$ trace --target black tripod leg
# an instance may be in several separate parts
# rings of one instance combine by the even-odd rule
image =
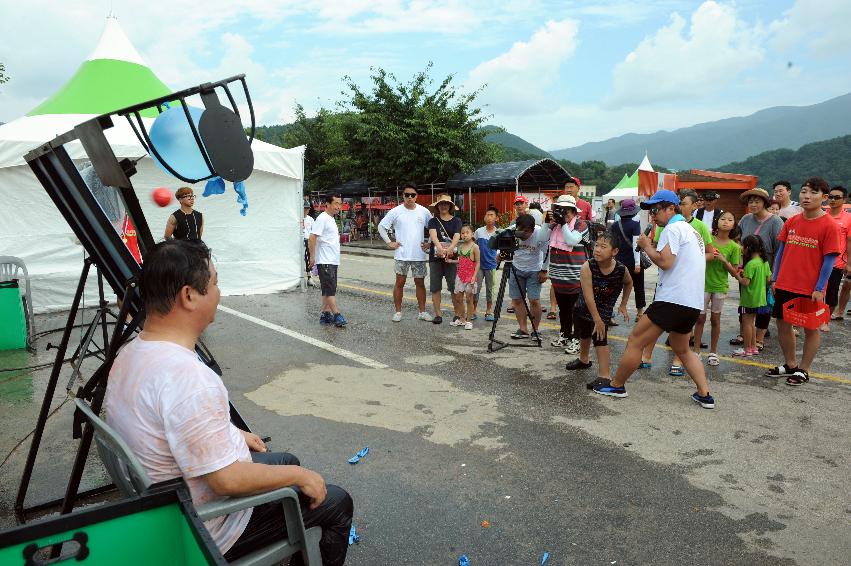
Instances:
[[[21,523],[25,522],[24,504],[35,462],[46,423],[47,417],[54,394],[76,316],[81,301],[92,260],[86,258],[77,289],[74,296],[68,318],[56,356],[48,382],[41,407],[19,487],[14,509],[17,520]]]
[[[505,289],[512,264],[508,263],[503,268],[503,272],[494,306],[494,319],[489,337],[488,351],[493,352],[505,347],[507,344],[495,339],[496,326],[500,318],[501,311]],[[497,347],[493,346],[497,343]]]

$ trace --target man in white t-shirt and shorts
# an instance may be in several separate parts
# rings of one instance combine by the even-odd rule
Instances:
[[[593,384],[593,391],[599,394],[617,397],[626,397],[625,383],[641,362],[641,354],[644,347],[655,342],[663,332],[668,332],[671,347],[698,388],[691,398],[706,409],[714,408],[715,404],[709,390],[704,368],[697,354],[689,348],[689,336],[704,306],[705,247],[702,237],[678,212],[679,198],[670,190],[660,190],[640,206],[655,215],[657,225],[665,227],[657,246],[644,234],[639,237],[638,244],[659,268],[659,279],[654,300],[636,324],[630,336],[614,377],[610,380],[599,380]]]
[[[402,318],[402,307],[403,291],[409,270],[414,278],[419,313],[418,320],[433,321],[432,317],[426,310],[426,292],[424,282],[427,272],[426,264],[428,260],[427,250],[427,225],[432,216],[427,208],[416,203],[417,189],[414,183],[408,182],[403,188],[403,203],[390,210],[378,225],[378,233],[390,248],[395,250],[394,257],[394,269],[396,277],[393,293],[395,312],[392,318],[392,322],[400,322]],[[391,227],[394,231],[396,241],[391,241],[387,231]]]
[[[194,505],[270,491],[287,485],[299,491],[305,527],[319,526],[323,529],[320,544],[323,564],[341,566],[345,560],[353,509],[351,497],[341,488],[326,484],[319,474],[300,466],[299,460],[289,453],[270,453],[257,435],[241,430],[231,423],[228,393],[220,377],[200,360],[194,349],[198,337],[214,320],[220,296],[216,270],[207,247],[200,241],[167,240],[155,245],[145,255],[140,287],[147,315],[142,334],[121,349],[110,371],[105,400],[105,420],[122,437],[154,483],[180,477],[186,480]],[[232,561],[287,536],[282,505],[269,503],[207,521],[204,526],[227,560]]]
[[[340,196],[329,194],[325,198],[326,208],[314,221],[309,239],[310,263],[310,268],[316,265],[319,277],[322,297],[322,310],[319,321],[321,325],[333,325],[339,328],[345,327],[347,322],[338,308],[336,300],[337,280],[338,267],[340,262],[340,240],[339,229],[334,217],[342,207],[342,200]]]

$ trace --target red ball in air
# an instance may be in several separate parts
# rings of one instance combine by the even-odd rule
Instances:
[[[154,189],[151,194],[151,198],[157,205],[161,207],[165,207],[169,205],[172,201],[172,192],[168,189],[163,187],[159,187]]]

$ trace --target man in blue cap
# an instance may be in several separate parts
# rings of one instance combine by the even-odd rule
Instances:
[[[682,361],[689,375],[696,384],[697,390],[691,398],[706,409],[714,408],[714,400],[709,391],[707,378],[701,360],[689,347],[689,337],[704,305],[705,246],[701,235],[686,222],[679,210],[679,199],[673,191],[661,190],[640,205],[655,215],[657,225],[665,227],[656,246],[644,233],[638,238],[638,245],[659,268],[659,277],[654,301],[647,309],[632,331],[614,377],[610,380],[599,380],[591,387],[595,393],[617,397],[626,397],[625,383],[640,364],[642,348],[655,342],[663,332],[669,332],[671,348]]]

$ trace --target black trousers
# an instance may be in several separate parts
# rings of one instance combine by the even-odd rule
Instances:
[[[555,292],[559,312],[560,326],[560,331],[564,337],[574,338],[574,329],[573,314],[574,308],[579,296],[578,293],[571,294]]]
[[[346,491],[336,485],[327,485],[327,496],[320,506],[312,510],[308,510],[309,500],[299,493],[305,529],[319,525],[323,530],[320,542],[320,549],[324,566],[340,566],[344,564],[348,548],[348,540],[353,514],[353,501]],[[285,538],[286,530],[283,508],[279,503],[267,503],[254,508],[250,520],[243,533],[225,555],[226,560],[232,561],[262,547]],[[253,462],[274,465],[300,465],[298,458],[291,454],[267,452],[263,453],[251,452]],[[295,554],[290,561],[290,566],[302,566],[301,554]]]
[[[644,281],[644,269],[640,269],[638,274],[634,272],[634,267],[627,266],[627,269],[633,281],[633,290],[635,298],[635,305],[637,310],[643,310],[646,306],[646,301]]]

